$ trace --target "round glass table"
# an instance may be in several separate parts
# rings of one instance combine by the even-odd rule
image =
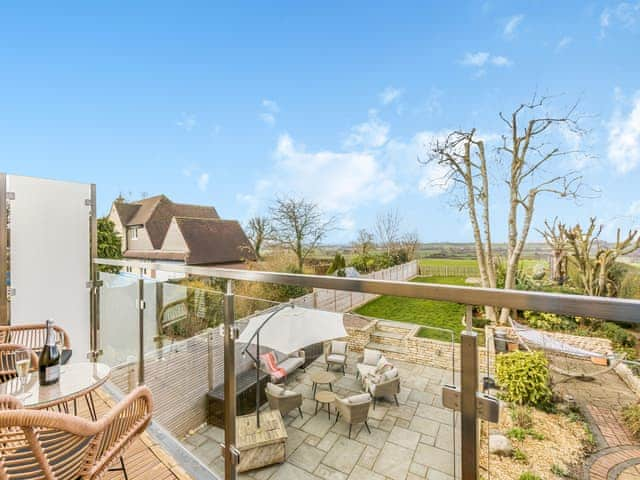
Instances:
[[[77,399],[84,397],[92,419],[97,418],[92,396],[92,392],[105,383],[110,375],[110,367],[104,364],[98,363],[83,362],[63,365],[60,368],[60,381],[52,385],[40,386],[38,372],[31,372],[24,387],[24,394],[19,378],[15,378],[0,384],[0,395],[10,395],[18,397],[26,408],[33,409],[43,409],[56,408],[61,411],[69,412],[69,405],[73,404],[74,414],[77,414]]]

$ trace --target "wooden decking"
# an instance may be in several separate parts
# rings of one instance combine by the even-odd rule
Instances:
[[[129,480],[192,480],[173,459],[145,432],[141,437],[134,442],[125,452],[124,458]],[[106,392],[99,390],[95,397],[96,409],[99,416],[107,412],[114,401]],[[104,480],[118,480],[124,478],[123,472],[118,471],[106,473]]]

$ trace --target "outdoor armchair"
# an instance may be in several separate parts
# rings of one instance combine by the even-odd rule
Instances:
[[[376,373],[370,374],[364,379],[364,383],[367,390],[371,395],[373,399],[373,407],[375,411],[377,399],[384,398],[393,398],[397,406],[399,406],[397,395],[400,391],[400,379],[398,369],[388,363],[383,370],[383,373]]]
[[[152,405],[151,393],[147,387],[137,387],[103,417],[95,422],[76,416],[52,411],[17,409],[0,411],[0,478],[11,479],[41,478],[47,480],[92,480],[100,478],[107,470],[110,465],[119,458],[123,470],[124,464],[121,455],[131,442],[137,438],[146,428],[151,419]]]
[[[268,383],[265,389],[266,396],[268,400],[269,405],[272,410],[279,410],[282,416],[297,408],[301,418],[303,418],[303,414],[301,408],[303,399],[301,393],[285,389],[272,383]]]
[[[348,437],[350,438],[353,424],[365,423],[364,424],[370,434],[371,432],[367,423],[369,408],[371,404],[371,399],[370,395],[365,393],[356,395],[346,398],[336,398],[335,403],[335,407],[337,411],[336,419],[335,423],[337,423],[340,417],[347,423],[349,424],[349,432]]]
[[[0,344],[0,382],[4,382],[17,377],[17,374],[15,366],[15,352],[23,350],[28,352],[31,358],[31,364],[30,371],[34,371],[38,369],[38,356],[30,349],[21,345],[10,343],[6,343],[4,344]]]
[[[327,372],[331,366],[340,366],[344,374],[345,370],[348,350],[348,343],[345,341],[338,341],[334,340],[329,343],[327,349],[325,353],[325,361],[327,364]]]
[[[47,332],[45,323],[41,324],[32,324],[5,326],[0,326],[0,344],[5,343],[11,343],[21,345],[29,348],[38,354],[42,349],[47,341],[46,336]],[[58,337],[58,342],[63,346],[62,359],[64,364],[70,358],[71,346],[70,337],[64,329],[58,325],[52,326]]]
[[[370,349],[366,349],[365,347],[361,361],[357,364],[356,369],[356,378],[360,378],[364,379],[368,375],[375,372],[379,362],[382,360],[386,361],[381,351]]]

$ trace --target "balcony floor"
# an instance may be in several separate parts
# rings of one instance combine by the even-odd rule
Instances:
[[[181,468],[148,434],[144,433],[125,451],[124,458],[129,480],[188,480],[192,479]],[[97,412],[99,417],[107,413],[110,407],[115,402],[103,391],[98,391],[95,400]],[[109,472],[104,476],[104,480],[119,480],[125,477],[120,471]]]

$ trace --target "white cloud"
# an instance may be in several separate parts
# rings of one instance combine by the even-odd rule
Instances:
[[[198,176],[197,181],[197,183],[198,189],[202,191],[206,191],[209,181],[209,174],[207,173],[202,173]]]
[[[432,87],[426,100],[425,105],[425,109],[427,113],[432,114],[438,114],[442,113],[443,109],[442,105],[441,100],[443,96],[444,92],[438,88]]]
[[[479,51],[474,53],[466,53],[460,63],[465,66],[478,68],[477,69],[475,76],[480,77],[486,73],[485,67],[491,65],[498,67],[506,67],[512,65],[511,60],[504,56],[500,55],[492,55],[488,52]]]
[[[262,99],[261,105],[264,111],[259,114],[259,118],[266,124],[270,126],[274,126],[276,122],[276,115],[280,112],[280,108],[276,101],[268,99]]]
[[[464,65],[470,66],[481,67],[489,60],[490,56],[489,52],[477,52],[475,53],[466,53],[461,63]]]
[[[190,131],[198,125],[197,119],[195,115],[191,114],[183,113],[180,120],[175,124],[186,131]]]
[[[507,66],[511,65],[511,61],[506,57],[502,56],[495,56],[491,58],[491,63],[496,66]]]
[[[264,123],[270,126],[276,125],[275,124],[276,120],[274,115],[271,113],[261,113],[259,116]]]
[[[507,39],[513,38],[519,25],[521,24],[525,15],[519,14],[509,17],[506,22],[503,30],[503,34]]]
[[[279,106],[276,101],[268,99],[263,99],[262,102],[262,106],[268,111],[274,113],[279,113],[280,109]]]
[[[628,101],[627,114],[623,112],[627,100],[616,90],[616,105],[614,113],[611,119],[608,123],[608,156],[609,160],[613,165],[617,172],[622,174],[630,172],[640,165],[640,91],[635,92],[633,98]]]
[[[403,90],[396,88],[392,86],[388,86],[379,94],[380,102],[384,105],[388,105],[398,99],[402,94]]]
[[[274,154],[275,162],[270,171],[254,187],[252,194],[237,196],[255,209],[263,207],[276,195],[284,193],[301,196],[316,203],[327,212],[345,214],[361,205],[374,203],[383,204],[393,200],[401,191],[394,179],[394,171],[391,165],[383,165],[375,152],[355,151],[339,152],[330,150],[308,151],[304,145],[297,143],[286,133],[279,137]]]
[[[360,124],[353,126],[350,130],[349,134],[343,143],[344,147],[348,149],[359,147],[367,149],[380,147],[387,142],[390,128],[389,124],[380,120],[375,110],[369,111],[369,120]]]
[[[610,8],[605,8],[600,15],[600,25],[601,29],[600,33],[601,37],[605,36],[608,29],[616,25],[618,25],[625,29],[634,31],[640,22],[640,1],[635,2],[621,2]]]
[[[573,42],[573,38],[570,36],[563,36],[556,45],[555,49],[556,53],[561,51],[565,49],[567,47]]]

